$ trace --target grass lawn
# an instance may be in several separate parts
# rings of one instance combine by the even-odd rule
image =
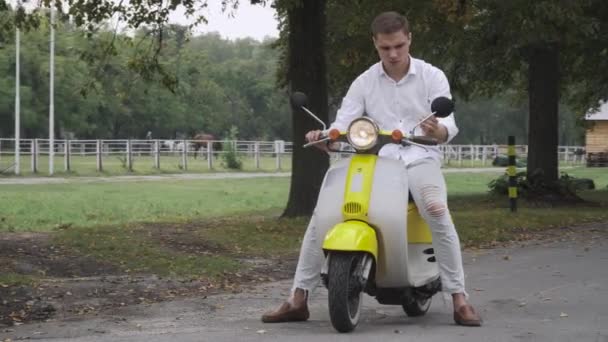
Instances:
[[[289,178],[245,179],[149,182],[48,184],[38,185],[0,185],[0,233],[11,231],[50,232],[57,243],[83,254],[109,261],[130,271],[185,276],[196,274],[215,274],[239,268],[236,258],[240,255],[261,256],[296,255],[308,219],[278,219],[288,196]],[[508,212],[508,198],[498,198],[487,195],[487,183],[500,173],[451,173],[446,175],[452,215],[464,245],[473,246],[495,241],[505,241],[525,232],[582,223],[608,221],[608,171],[600,168],[574,168],[566,170],[569,175],[594,179],[597,190],[583,193],[584,197],[597,201],[601,206],[583,205],[572,207],[535,207],[522,201],[516,214]],[[171,252],[159,243],[158,234],[171,234],[185,237],[184,242],[208,247],[213,252],[208,255],[192,255],[181,252]],[[3,282],[7,284],[14,275],[5,275]]]

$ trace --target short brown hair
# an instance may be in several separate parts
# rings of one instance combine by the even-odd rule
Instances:
[[[372,21],[371,28],[372,34],[374,37],[378,34],[388,34],[397,32],[401,30],[408,35],[409,31],[409,23],[406,17],[398,13],[393,11],[385,12],[380,14]]]

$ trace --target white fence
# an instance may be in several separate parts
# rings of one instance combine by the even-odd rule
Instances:
[[[209,169],[214,169],[214,163],[227,151],[218,147],[229,143],[241,158],[250,158],[254,169],[260,169],[260,159],[274,159],[274,169],[281,170],[285,159],[291,157],[293,143],[282,141],[206,141],[197,151],[195,141],[189,140],[54,140],[54,153],[57,158],[63,158],[63,171],[72,171],[73,167],[72,158],[94,158],[97,172],[104,171],[104,162],[110,157],[118,157],[126,169],[132,172],[134,157],[150,156],[154,168],[161,169],[161,163],[170,162],[175,164],[177,156],[178,167],[183,170],[188,170],[188,164],[191,158],[201,158]],[[491,165],[495,157],[507,154],[507,145],[440,145],[445,164],[455,166],[469,166],[474,167]],[[21,158],[30,158],[31,172],[36,173],[41,169],[40,158],[43,156],[48,158],[50,148],[48,139],[21,139],[20,144]],[[0,138],[0,172],[8,172],[14,165],[15,139]],[[582,146],[559,146],[558,152],[560,161],[577,164],[585,162]],[[525,158],[527,154],[527,145],[517,145],[518,158]],[[332,153],[332,160],[348,157],[349,153]]]

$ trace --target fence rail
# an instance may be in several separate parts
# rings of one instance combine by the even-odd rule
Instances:
[[[181,170],[189,170],[189,163],[196,161],[197,168],[204,164],[204,168],[210,170],[216,168],[216,164],[227,153],[226,149],[218,146],[230,146],[239,156],[248,160],[250,167],[255,170],[262,169],[262,160],[266,163],[264,168],[277,170],[290,169],[286,162],[291,157],[293,146],[292,142],[280,141],[206,141],[202,143],[191,140],[103,140],[54,140],[53,148],[55,157],[63,159],[63,172],[77,171],[74,161],[76,158],[82,164],[84,159],[89,163],[95,162],[95,171],[103,173],[107,162],[119,160],[122,168],[133,171],[134,160],[149,158],[150,166],[159,170],[168,164]],[[497,156],[507,156],[507,145],[440,145],[445,165],[454,166],[489,166]],[[20,160],[29,160],[31,173],[39,173],[42,165],[40,160],[43,156],[48,159],[51,146],[48,139],[20,139]],[[11,138],[0,138],[0,172],[10,172],[15,162],[15,141]],[[585,155],[581,146],[558,146],[558,156],[560,161],[575,164],[585,164]],[[527,145],[517,145],[518,158],[527,158]],[[331,153],[331,159],[336,160],[350,156],[347,152],[341,153]],[[59,170],[49,170],[50,174]],[[197,143],[202,146],[197,149]]]

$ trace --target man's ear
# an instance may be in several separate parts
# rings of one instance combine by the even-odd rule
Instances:
[[[377,47],[376,42],[376,38],[373,34],[372,36],[372,40],[375,47]]]

